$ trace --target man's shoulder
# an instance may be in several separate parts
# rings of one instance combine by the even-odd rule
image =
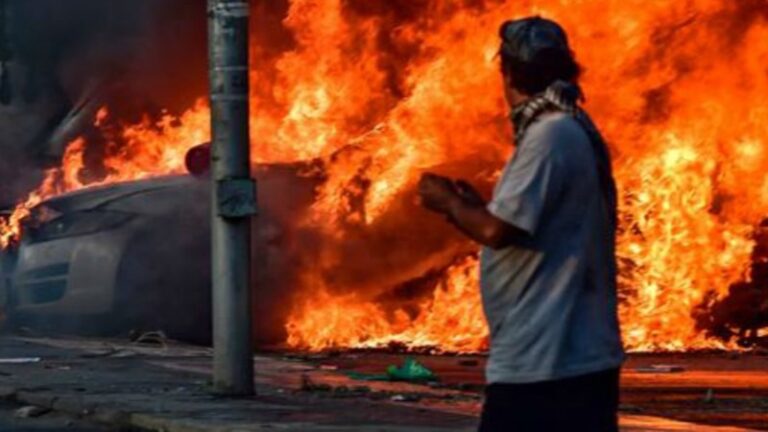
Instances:
[[[583,128],[573,116],[567,113],[559,112],[544,113],[530,126],[524,137],[524,142],[529,142],[542,150],[546,149],[550,150],[564,144],[573,145],[574,141],[582,141],[588,144],[588,137]]]

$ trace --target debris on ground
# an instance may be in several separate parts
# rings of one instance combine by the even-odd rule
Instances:
[[[626,404],[620,404],[619,409],[620,412],[624,413],[628,413],[639,414],[644,412],[643,408],[636,405]]]
[[[679,373],[685,371],[685,367],[680,365],[664,364],[659,364],[655,365],[646,366],[635,368],[635,371],[641,373]]]
[[[704,402],[707,403],[713,403],[715,402],[714,391],[712,388],[708,388],[706,392],[704,398]]]
[[[40,362],[42,359],[39,357],[11,357],[9,358],[0,358],[0,364],[27,364]]]
[[[139,355],[134,351],[128,350],[120,348],[110,346],[106,349],[97,351],[86,352],[79,357],[86,358],[92,358],[111,357],[120,358],[133,357]]]
[[[391,381],[390,377],[386,374],[374,374],[364,373],[353,371],[349,371],[344,373],[350,378],[355,380],[364,381]]]
[[[111,357],[118,358],[125,358],[138,356],[140,354],[135,351],[123,349],[118,349],[115,353],[111,355]]]
[[[44,369],[53,369],[65,371],[71,370],[71,366],[65,365],[45,364],[47,365],[43,365]]]
[[[350,397],[355,398],[363,396],[367,396],[371,393],[371,389],[366,386],[359,386],[349,387],[344,385],[333,387],[333,397],[341,398]]]
[[[129,336],[130,340],[135,344],[146,344],[159,345],[163,347],[163,348],[167,348],[169,339],[165,333],[161,329],[156,331],[151,331],[140,333],[133,331]]]
[[[350,387],[345,385],[334,386],[324,383],[317,383],[307,374],[302,374],[301,378],[302,380],[300,390],[304,392],[314,392],[329,393],[332,397],[341,398],[368,396],[372,394],[371,388],[367,386],[354,386]]]
[[[114,354],[117,350],[113,347],[109,346],[109,347],[103,350],[93,351],[86,352],[80,355],[80,357],[85,358],[93,358],[108,357]]]
[[[461,398],[474,400],[472,396],[464,395],[460,396],[449,394],[427,394],[415,392],[410,392],[406,393],[387,391],[375,391],[367,386],[349,386],[345,385],[333,386],[329,384],[315,382],[306,374],[302,374],[302,380],[301,391],[318,393],[330,398],[349,398],[358,399],[362,397],[376,401],[383,401],[388,400],[394,402],[419,402],[426,399],[453,401]]]
[[[353,388],[352,386],[352,391],[356,393],[365,393],[363,394],[371,393],[372,391],[370,387],[366,386],[354,386]]]
[[[316,383],[312,380],[308,374],[301,374],[301,385],[300,390],[307,392],[330,392],[333,388],[329,384],[321,383]]]
[[[20,408],[15,411],[14,416],[18,418],[36,418],[46,414],[50,412],[50,409],[37,406],[25,406]]]
[[[418,402],[422,399],[420,395],[408,393],[409,394],[398,394],[391,397],[390,400],[394,402]]]

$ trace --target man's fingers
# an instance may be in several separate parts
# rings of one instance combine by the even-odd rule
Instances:
[[[422,174],[421,180],[437,181],[442,182],[453,182],[450,178],[433,173],[429,172],[426,172]]]
[[[434,182],[437,176],[433,174],[429,173],[423,173],[419,181],[418,185],[420,189],[424,188],[432,182]]]
[[[448,179],[444,177],[434,174],[430,173],[424,173],[419,182],[418,187],[420,191],[430,190],[431,189],[445,187],[453,187],[452,182]]]
[[[464,200],[470,203],[480,205],[485,204],[485,200],[482,196],[473,185],[464,180],[459,179],[453,184],[459,194],[461,195]]]
[[[479,194],[474,186],[467,182],[463,180],[458,180],[455,182],[455,186],[460,193],[465,196],[470,197],[478,197]]]
[[[460,179],[455,181],[455,184],[459,190],[460,189],[463,192],[467,192],[474,191],[474,187],[470,184],[464,180]]]
[[[438,175],[430,172],[424,172],[421,177],[421,181],[432,181],[440,178],[442,177]]]

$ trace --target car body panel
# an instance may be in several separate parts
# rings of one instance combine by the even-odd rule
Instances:
[[[164,330],[169,336],[191,342],[206,343],[210,340],[211,305],[210,242],[210,177],[171,176],[91,188],[49,199],[38,206],[41,214],[52,213],[51,220],[34,221],[15,251],[6,251],[4,261],[16,263],[9,272],[12,325],[74,334],[103,335],[125,334],[130,330]],[[284,338],[284,318],[287,311],[289,290],[283,288],[294,282],[295,259],[286,247],[291,241],[291,229],[312,203],[317,179],[299,175],[303,167],[286,164],[255,168],[254,174],[259,184],[259,213],[252,233],[253,255],[260,258],[253,263],[254,283],[260,287],[254,291],[254,318],[259,337],[266,343],[274,343]],[[74,219],[101,213],[130,214],[130,219],[117,225],[76,235],[51,238],[36,234],[66,215]]]
[[[20,248],[18,262],[13,281],[17,310],[35,310],[42,312],[47,309],[52,312],[78,311],[83,314],[105,313],[111,310],[114,299],[114,290],[109,288],[114,282],[114,276],[121,260],[124,247],[131,237],[133,230],[123,228],[118,230],[114,230],[82,236],[75,241],[68,237],[24,246]],[[34,291],[46,283],[56,283],[64,286],[60,298],[51,298],[46,301],[35,300]],[[45,269],[62,269],[52,274],[46,274]]]
[[[114,326],[119,321],[124,321],[128,327],[140,324],[136,310],[145,307],[159,317],[163,312],[139,298],[144,291],[172,292],[161,284],[173,284],[172,279],[158,262],[164,259],[153,252],[162,250],[165,243],[169,250],[182,246],[187,237],[179,231],[181,215],[192,216],[191,225],[205,225],[207,213],[208,181],[188,176],[171,176],[92,188],[62,195],[43,202],[36,210],[55,213],[50,221],[34,222],[34,226],[26,227],[26,232],[18,248],[15,267],[11,278],[12,318],[16,324],[77,333],[109,333],[121,326]],[[56,237],[38,233],[54,232],[45,228],[66,217],[76,222],[85,216],[98,218],[118,211],[130,216],[120,223],[99,229],[98,224],[81,234],[67,235],[66,229]],[[130,274],[148,274],[142,280],[143,287],[128,287],[123,281],[133,280]],[[191,239],[198,244],[197,251],[205,249],[207,238]],[[210,282],[202,281],[194,290],[206,290]],[[197,253],[197,262],[208,258]],[[205,294],[200,294],[201,302],[206,303]]]

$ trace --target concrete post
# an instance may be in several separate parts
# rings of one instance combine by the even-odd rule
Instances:
[[[230,396],[244,396],[253,394],[253,360],[251,326],[250,273],[250,232],[251,216],[256,213],[255,184],[250,174],[248,76],[248,31],[249,9],[248,0],[208,0],[212,142],[212,263],[213,293],[214,392]]]

